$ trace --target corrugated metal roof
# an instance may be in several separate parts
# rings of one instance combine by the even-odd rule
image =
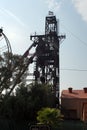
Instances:
[[[72,93],[69,92],[69,90],[63,90],[61,96],[63,98],[73,98],[86,99],[87,97],[87,93],[84,92],[84,90],[72,90]]]

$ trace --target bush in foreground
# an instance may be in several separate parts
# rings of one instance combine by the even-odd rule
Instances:
[[[37,121],[39,121],[39,123],[45,124],[49,125],[53,127],[58,127],[59,126],[63,116],[61,114],[60,110],[55,108],[42,108],[39,112],[38,110],[37,117]]]

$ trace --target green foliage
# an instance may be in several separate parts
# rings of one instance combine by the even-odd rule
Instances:
[[[52,107],[54,106],[55,98],[51,91],[51,87],[49,85],[33,84],[25,85],[27,84],[23,83],[18,87],[17,88],[15,94],[16,95],[10,95],[9,97],[6,95],[3,101],[0,105],[1,105],[0,110],[0,115],[6,117],[4,118],[13,119],[17,121],[36,121],[37,113],[41,108],[46,107]]]
[[[11,55],[12,63],[10,60],[9,68],[7,65],[8,60],[8,56],[6,52],[4,55],[4,59],[0,56],[0,91],[1,95],[0,106],[0,116],[4,117],[8,119],[13,119],[19,121],[36,121],[37,111],[44,107],[54,107],[55,105],[56,100],[54,95],[51,90],[51,87],[52,86],[43,84],[45,85],[34,83],[26,85],[26,79],[28,75],[28,69],[25,71],[24,76],[23,74],[21,78],[18,78],[18,81],[19,85],[15,87],[17,88],[13,94],[8,96],[9,88],[11,88],[13,85],[13,83],[17,77],[20,71],[22,72],[27,62],[27,59],[23,59],[21,55]],[[3,97],[3,91],[4,93],[4,100]],[[2,64],[5,62],[6,64]],[[3,61],[4,60],[6,61]]]
[[[19,76],[19,72],[22,72],[24,68],[27,63],[27,58],[25,61],[24,57],[23,59],[21,55],[16,55],[16,54],[14,55],[10,53],[10,54],[7,52],[6,51],[3,55],[3,58],[0,54],[0,96],[2,96],[2,93],[8,92],[10,90],[8,89],[12,87],[15,80],[17,80],[17,83],[23,84],[21,83],[26,83],[26,79],[28,75],[28,67],[26,70],[23,75],[19,78],[17,79],[18,74]],[[9,59],[9,55],[11,58],[12,59]]]
[[[43,108],[39,111],[38,111],[37,115],[37,119],[40,123],[45,124],[51,125],[53,127],[57,127],[59,125],[62,118],[62,116],[60,110],[55,108],[50,108],[46,107],[48,108]]]

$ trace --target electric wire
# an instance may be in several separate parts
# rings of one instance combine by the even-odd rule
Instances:
[[[87,70],[87,69],[61,69],[59,70],[68,71],[82,71],[86,72]]]
[[[61,24],[71,35],[77,39],[86,46],[87,46],[87,43],[85,42],[81,39],[74,33],[67,28],[64,24]],[[87,71],[87,69],[61,69],[59,70],[72,71],[77,71],[82,72],[80,71],[85,72]]]
[[[86,46],[87,46],[87,43],[81,39],[74,33],[67,28],[64,24],[61,24],[71,35],[77,39]]]

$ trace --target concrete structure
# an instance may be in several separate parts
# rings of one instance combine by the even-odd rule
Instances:
[[[65,118],[72,119],[79,119],[85,121],[87,121],[87,88],[85,88],[82,90],[73,90],[72,88],[68,88],[68,90],[63,90],[61,96],[61,101],[62,111],[65,117]]]

